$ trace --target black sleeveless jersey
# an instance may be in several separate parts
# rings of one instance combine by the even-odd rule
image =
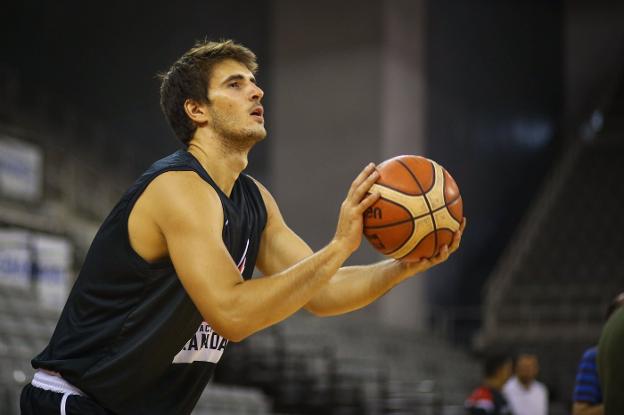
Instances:
[[[183,287],[170,260],[147,264],[131,247],[128,235],[128,218],[134,203],[153,179],[166,171],[194,171],[219,194],[224,214],[223,241],[245,280],[252,277],[262,232],[266,223],[266,210],[260,192],[252,179],[243,174],[238,177],[229,198],[222,192],[195,158],[185,150],[180,150],[152,165],[125,194],[106,219],[97,233],[88,252],[83,266],[69,296],[49,345],[32,361],[33,367],[59,372],[66,380],[83,391],[104,407],[119,415],[189,414],[197,402],[228,342],[205,322]]]

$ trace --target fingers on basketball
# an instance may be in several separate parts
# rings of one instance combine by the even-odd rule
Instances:
[[[369,177],[375,167],[374,163],[371,162],[362,170],[352,183],[347,196],[352,196],[366,179],[368,177]]]

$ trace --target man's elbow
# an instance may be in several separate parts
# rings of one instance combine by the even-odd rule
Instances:
[[[321,307],[313,302],[308,302],[303,308],[308,312],[316,317],[328,317],[334,315],[325,308]]]
[[[226,316],[220,316],[216,318],[208,318],[204,316],[204,320],[209,323],[213,330],[221,336],[234,343],[240,342],[255,332],[249,326],[249,325],[239,319]]]
[[[235,327],[225,328],[220,328],[212,327],[217,333],[231,342],[237,343],[242,341],[248,337],[252,334],[252,332],[240,329]]]
[[[228,339],[228,341],[236,343],[240,342],[249,337],[249,334],[235,333],[233,333],[226,336],[225,334],[224,337]]]

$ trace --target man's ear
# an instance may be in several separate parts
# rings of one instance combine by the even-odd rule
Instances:
[[[203,124],[209,121],[209,118],[207,108],[207,104],[203,104],[191,99],[186,99],[184,103],[184,109],[187,115],[191,120],[197,124]]]

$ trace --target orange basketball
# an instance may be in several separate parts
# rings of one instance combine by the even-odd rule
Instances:
[[[387,160],[376,167],[381,175],[371,189],[380,192],[381,198],[364,213],[364,234],[371,244],[381,253],[399,259],[414,261],[424,258],[430,258],[438,254],[442,246],[451,243],[454,233],[459,229],[463,215],[463,203],[457,184],[448,172],[434,161],[419,156],[405,155]]]

